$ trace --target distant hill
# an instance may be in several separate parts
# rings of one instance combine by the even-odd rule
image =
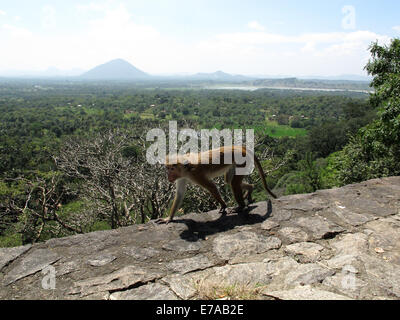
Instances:
[[[100,65],[88,71],[81,75],[81,78],[90,79],[105,80],[109,79],[111,80],[115,80],[138,79],[144,79],[150,77],[148,74],[138,69],[128,62],[122,59],[116,59]]]

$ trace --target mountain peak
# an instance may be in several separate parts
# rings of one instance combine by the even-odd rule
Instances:
[[[89,79],[105,80],[110,79],[115,80],[138,79],[142,79],[148,77],[149,75],[135,67],[127,61],[119,58],[112,60],[105,63],[97,66],[81,75],[82,78]]]

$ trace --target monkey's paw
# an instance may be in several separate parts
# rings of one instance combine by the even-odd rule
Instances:
[[[227,215],[228,211],[227,213],[227,208],[222,208],[219,210],[219,214],[221,214],[223,216]]]
[[[243,212],[245,208],[246,207],[240,206],[232,208],[229,211],[230,214],[235,213],[243,213]]]
[[[156,220],[155,223],[160,224],[169,224],[172,220],[169,218],[160,218]]]

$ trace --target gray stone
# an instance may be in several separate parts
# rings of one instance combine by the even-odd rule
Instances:
[[[188,274],[184,275],[174,275],[163,278],[162,281],[169,285],[170,289],[180,298],[186,300],[193,298],[196,295],[197,291],[195,287],[196,285],[196,280],[195,275],[191,274]]]
[[[190,253],[188,252],[194,253],[199,251],[202,247],[202,246],[199,241],[193,242],[182,239],[176,239],[178,240],[173,240],[168,242],[161,247],[165,250],[171,251],[175,251],[179,253],[186,253],[184,252]]]
[[[270,230],[274,228],[279,227],[279,223],[276,222],[271,220],[268,220],[264,221],[261,225],[261,229],[266,230]]]
[[[103,266],[115,260],[116,258],[115,256],[108,254],[104,254],[100,255],[88,260],[88,263],[92,266],[97,266],[95,267]]]
[[[242,232],[229,235],[221,235],[214,239],[213,246],[213,250],[219,257],[223,259],[228,260],[238,255],[242,255],[243,256],[253,254],[257,254],[265,252],[272,249],[277,249],[281,247],[281,242],[278,238],[274,237],[267,237],[251,232],[246,231]]]
[[[235,285],[261,289],[275,299],[344,299],[348,297],[359,299],[400,299],[400,177],[382,178],[341,188],[319,191],[313,194],[289,196],[267,202],[250,205],[249,219],[237,219],[236,214],[220,218],[218,213],[191,214],[180,217],[179,221],[166,225],[151,223],[55,239],[23,248],[0,249],[0,300],[17,299],[193,299],[213,296],[216,289],[228,289]],[[43,277],[39,272],[51,264],[56,270],[56,290],[44,290],[39,283]],[[98,260],[98,264],[107,263],[102,267],[91,267],[87,260]],[[272,237],[265,234],[277,233]]]
[[[68,261],[66,262],[60,261],[56,263],[59,265],[54,265],[56,271],[56,275],[57,277],[65,275],[75,271],[79,268],[79,265],[77,261]]]
[[[368,239],[368,245],[370,250],[374,253],[379,253],[382,258],[387,261],[400,265],[400,223],[395,219],[389,218],[382,218],[377,221],[372,221],[367,223],[365,227],[368,227],[371,232]],[[384,250],[381,252],[377,250],[383,249]]]
[[[301,243],[297,243],[286,246],[285,251],[287,253],[291,255],[294,255],[297,260],[302,263],[306,263],[318,261],[320,259],[321,255],[321,251],[325,248],[318,244],[310,242],[299,242]]]
[[[72,289],[68,293],[72,295],[78,294],[82,297],[101,292],[123,290],[139,283],[144,283],[149,282],[161,277],[161,273],[148,271],[133,265],[131,266],[127,266],[112,273],[98,276],[91,278],[75,282]]]
[[[27,245],[18,247],[8,248],[0,248],[0,271],[8,264],[17,258],[31,248],[30,244]]]
[[[299,242],[303,242],[307,241],[309,237],[308,236],[306,232],[299,228],[295,227],[284,227],[278,231],[278,234],[284,238],[287,242],[292,243]]]
[[[167,286],[162,285],[158,283],[149,283],[151,284],[144,285],[134,289],[112,293],[109,298],[111,300],[177,300],[177,297],[171,291]]]
[[[338,204],[336,204],[336,208],[332,209],[333,213],[337,215],[340,219],[344,221],[344,222],[353,226],[358,226],[363,224],[374,219],[374,216],[373,216],[369,214],[363,214],[355,213],[350,210],[344,206],[342,206]]]
[[[335,239],[330,242],[331,246],[336,249],[337,254],[346,255],[358,255],[367,252],[368,248],[368,238],[366,234],[360,233],[355,233],[353,234],[346,234],[339,239]]]
[[[311,233],[313,239],[323,239],[331,237],[346,230],[334,223],[319,216],[313,216],[311,217],[300,217],[295,219],[294,223],[303,228],[307,230]]]
[[[324,268],[317,264],[299,264],[295,270],[289,271],[285,278],[285,283],[291,286],[296,285],[302,285],[311,284],[315,283],[322,282],[326,277],[331,276],[336,273],[332,269]]]
[[[281,258],[276,261],[265,260],[265,263],[269,264],[268,265],[268,270],[272,270],[272,274],[274,278],[281,276],[286,276],[287,273],[291,270],[293,270],[299,266],[299,263],[292,258],[290,257],[284,257],[282,258]]]
[[[365,214],[375,216],[379,216],[383,217],[398,213],[398,208],[379,203],[379,202],[373,199],[369,199],[366,197],[356,197],[352,196],[344,199],[341,199],[341,203],[347,208],[351,208],[351,211],[361,214]]]
[[[202,255],[198,255],[193,257],[173,261],[167,264],[167,268],[175,272],[178,272],[184,274],[192,271],[205,269],[209,267],[213,266],[213,264],[206,256]]]
[[[271,219],[278,222],[287,221],[292,218],[292,212],[289,210],[278,208],[276,210],[275,208],[271,215]]]
[[[221,267],[217,267],[213,268],[213,275],[208,276],[208,280],[212,280],[213,283],[227,285],[234,285],[236,284],[245,285],[268,284],[272,280],[272,275],[275,271],[270,264],[262,262],[258,262],[254,263],[250,263],[233,265],[226,265]]]
[[[338,269],[342,269],[346,266],[353,266],[355,269],[358,262],[359,262],[358,258],[359,256],[358,255],[350,254],[339,254],[326,261],[327,266],[331,268]]]
[[[152,248],[143,248],[132,246],[134,247],[128,247],[123,249],[123,252],[127,255],[132,257],[140,261],[144,261],[159,255],[160,251],[157,250]]]
[[[61,258],[54,252],[50,250],[46,249],[36,249],[21,259],[17,265],[12,269],[8,272],[4,280],[5,285],[8,285],[18,280],[42,270],[43,269]]]
[[[352,300],[346,296],[333,293],[328,291],[317,289],[308,285],[306,286],[302,286],[294,288],[294,289],[278,291],[268,291],[267,289],[263,291],[263,294],[280,300]]]
[[[334,275],[335,276],[324,278],[323,285],[331,287],[337,291],[355,299],[367,298],[364,293],[366,288],[368,284],[362,280],[355,274],[351,273],[342,272]]]
[[[397,265],[386,261],[381,258],[372,256],[363,255],[361,258],[364,264],[366,273],[368,277],[369,282],[373,284],[373,287],[378,288],[381,290],[382,295],[395,297],[400,298],[400,267]]]
[[[313,193],[315,194],[303,194],[297,195],[297,196],[301,201],[293,203],[293,201],[285,206],[282,208],[291,211],[296,210],[306,212],[313,212],[322,210],[326,208],[327,208],[327,202],[317,197],[317,194]]]

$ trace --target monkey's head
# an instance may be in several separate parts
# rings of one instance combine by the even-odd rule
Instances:
[[[184,177],[190,171],[191,167],[191,166],[188,160],[184,160],[183,164],[180,159],[175,159],[171,161],[173,159],[167,158],[166,161],[166,165],[168,180],[169,182],[173,183],[178,179]]]
[[[171,165],[166,165],[168,180],[169,182],[173,183],[178,179],[182,177],[182,170],[180,164],[173,164]]]

